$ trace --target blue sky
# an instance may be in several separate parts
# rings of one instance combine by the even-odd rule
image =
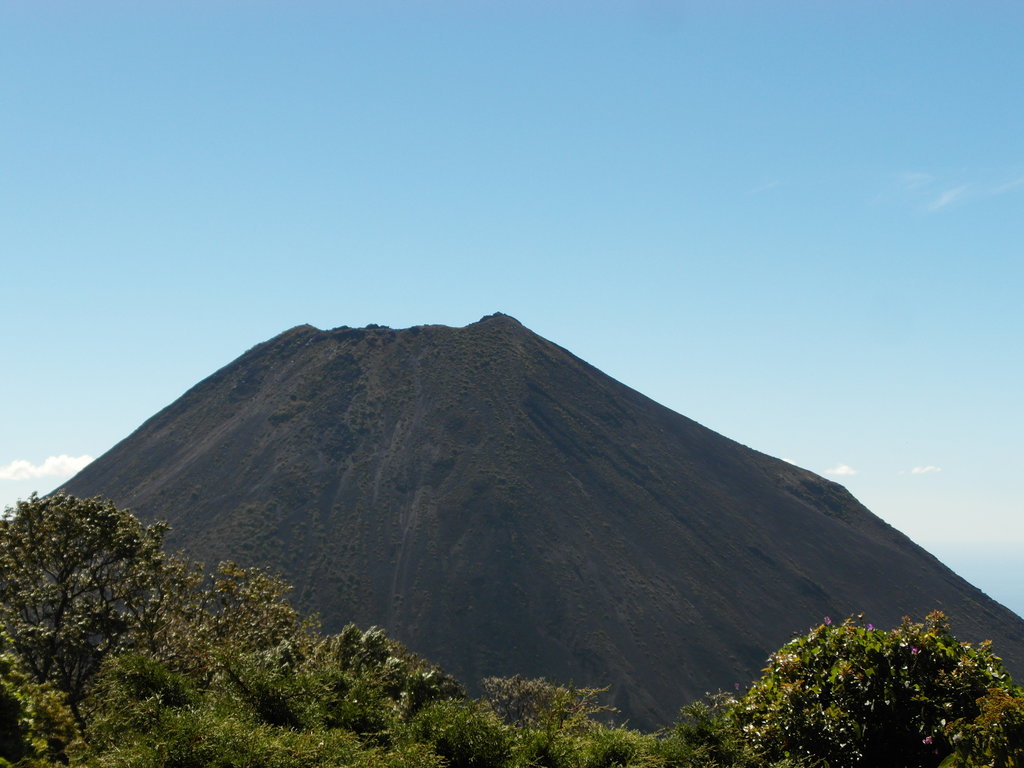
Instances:
[[[1015,2],[321,2],[0,2],[0,247],[4,311],[0,405],[0,505],[55,486],[74,463],[48,457],[98,456],[189,387],[259,342],[293,326],[464,324],[501,310],[638,390],[725,435],[840,481],[870,508],[1017,611],[1024,612],[1024,493],[1021,489],[1024,292],[1024,6]]]

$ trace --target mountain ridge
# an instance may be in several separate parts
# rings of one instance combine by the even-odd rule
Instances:
[[[497,312],[463,328],[429,324],[405,329],[296,326],[254,347],[192,388],[70,481],[65,488],[79,495],[105,494],[146,519],[167,518],[173,527],[168,542],[210,563],[224,558],[280,570],[295,586],[298,607],[319,612],[330,629],[347,622],[376,624],[471,684],[487,675],[520,673],[612,687],[613,702],[638,724],[668,724],[681,704],[712,690],[750,681],[771,649],[822,617],[864,613],[878,626],[944,608],[967,640],[993,638],[1013,671],[1024,658],[1024,622],[977,590],[860,504],[843,486],[724,437],[634,391],[508,316]]]

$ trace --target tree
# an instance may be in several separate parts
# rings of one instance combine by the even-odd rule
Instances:
[[[492,709],[505,723],[518,727],[533,725],[540,721],[542,714],[550,709],[557,694],[558,686],[544,678],[529,679],[516,675],[511,677],[488,677],[481,681],[484,697]]]
[[[0,617],[26,670],[39,682],[51,681],[68,695],[69,704],[75,709],[105,656],[132,646],[134,630],[145,621],[164,560],[161,548],[166,527],[162,522],[145,528],[134,516],[102,498],[81,499],[62,493],[41,499],[35,493],[27,500],[21,501],[0,520]]]
[[[161,551],[167,524],[142,525],[131,513],[102,498],[81,499],[61,493],[43,499],[34,494],[0,519],[0,617],[25,668],[38,682],[51,682],[66,693],[75,716],[81,720],[80,706],[105,657],[129,651],[145,654],[174,670],[209,676],[221,668],[227,656],[270,648],[283,641],[311,642],[311,621],[303,621],[285,599],[290,587],[277,577],[256,568],[245,569],[226,561],[209,577],[201,564]]]

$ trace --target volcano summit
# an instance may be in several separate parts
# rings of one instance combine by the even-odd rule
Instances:
[[[167,542],[208,563],[226,559],[278,569],[295,587],[294,602],[303,610],[319,612],[328,630],[350,622],[376,625],[472,686],[484,676],[522,674],[610,688],[611,701],[637,726],[666,725],[687,701],[755,678],[771,650],[824,617],[863,613],[880,627],[941,608],[962,640],[991,639],[1016,676],[1024,670],[1024,621],[994,602],[858,503],[844,488],[821,477],[738,444],[626,387],[505,315],[497,314],[465,327],[421,326],[403,330],[296,327],[256,347],[194,387],[66,484],[66,490],[80,496],[103,494],[148,520],[165,519],[174,527]]]

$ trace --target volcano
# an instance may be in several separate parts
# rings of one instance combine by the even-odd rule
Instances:
[[[507,316],[496,314],[464,327],[292,329],[250,350],[185,393],[64,486],[70,494],[106,496],[148,521],[163,519],[172,525],[167,545],[211,564],[226,559],[279,571],[294,586],[293,601],[301,610],[319,613],[327,631],[349,622],[378,626],[470,685],[492,675],[544,676],[582,686],[609,686],[609,700],[638,728],[668,725],[682,705],[712,691],[748,685],[773,649],[824,618],[861,614],[880,627],[943,609],[963,640],[991,639],[1013,673],[1024,671],[1024,623],[869,511],[838,484],[721,436],[618,382]]]

